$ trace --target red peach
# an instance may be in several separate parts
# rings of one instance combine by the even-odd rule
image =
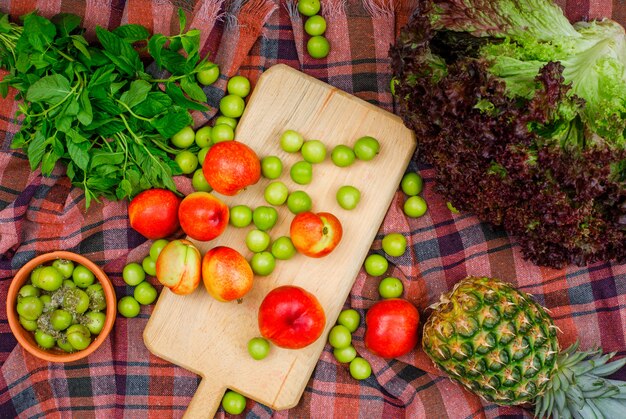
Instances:
[[[342,226],[339,220],[333,214],[322,212],[315,214],[311,212],[303,212],[296,215],[292,221],[290,227],[290,234],[293,244],[299,252],[307,256],[317,258],[325,256],[332,252],[339,243],[342,237]]]

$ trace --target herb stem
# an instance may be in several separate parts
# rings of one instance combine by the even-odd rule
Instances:
[[[149,118],[148,118],[138,115],[132,111],[132,109],[125,103],[117,99],[112,96],[109,96],[112,98],[119,104],[123,106],[134,118],[142,120],[147,122],[151,122],[153,120]]]

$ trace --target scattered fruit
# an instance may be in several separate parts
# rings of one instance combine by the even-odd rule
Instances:
[[[317,140],[310,140],[304,142],[301,149],[301,153],[304,160],[312,164],[316,164],[320,163],[324,161],[326,156],[326,147],[321,141]]]
[[[245,409],[246,405],[246,401],[245,397],[238,393],[231,390],[228,390],[223,397],[221,404],[223,408],[226,413],[234,415],[238,415],[242,413]]]
[[[164,239],[160,239],[153,242],[149,250],[149,254],[152,259],[156,261],[159,255],[162,250],[169,242],[168,240]]]
[[[380,143],[374,137],[368,136],[358,138],[353,147],[353,150],[357,158],[364,161],[368,161],[373,159],[379,153],[380,149]]]
[[[192,186],[194,189],[194,191],[201,192],[211,192],[212,188],[208,182],[205,177],[202,169],[200,168],[195,171],[192,178]]]
[[[296,131],[292,130],[287,130],[280,136],[280,144],[282,149],[287,152],[292,153],[298,152],[301,148],[304,142],[304,139],[302,135]]]
[[[206,252],[202,261],[202,278],[205,286],[210,295],[219,301],[225,302],[240,299],[252,288],[254,275],[251,266],[239,252],[229,247],[223,246],[219,246],[213,248]]]
[[[148,255],[142,261],[142,267],[146,274],[151,276],[155,276],[156,274],[156,261],[153,259]]]
[[[150,189],[142,192],[135,196],[131,201],[128,207],[128,214],[131,227],[148,239],[160,239],[171,235],[179,228],[178,211],[181,200],[176,194],[169,190],[163,189]]]
[[[418,338],[419,313],[413,304],[403,299],[396,298],[381,300],[375,303],[368,311],[365,318],[366,328],[364,338],[364,343],[367,349],[373,353],[384,358],[396,358],[408,353],[416,346]]]
[[[348,363],[355,359],[357,355],[356,349],[351,345],[343,348],[334,348],[333,354],[336,360],[341,363]]]
[[[320,15],[316,14],[307,18],[305,22],[304,27],[306,33],[311,36],[315,36],[322,35],[325,33],[327,25],[326,20]]]
[[[334,250],[341,240],[343,232],[341,223],[333,214],[322,212],[316,214],[308,211],[299,213],[293,219],[290,226],[290,236],[295,247],[299,252],[307,256],[319,258],[327,255]]]
[[[389,255],[389,256],[398,257],[404,254],[406,250],[407,244],[407,240],[402,234],[398,233],[390,233],[385,236],[382,240],[382,247],[385,253]]]
[[[244,98],[250,93],[251,88],[250,81],[246,77],[239,75],[230,78],[227,84],[227,90],[229,94],[235,95]]]
[[[247,344],[248,351],[251,357],[256,360],[261,360],[267,357],[269,353],[270,349],[270,345],[268,341],[264,338],[260,337],[256,337],[249,340],[248,345]]]
[[[378,288],[380,296],[385,299],[394,298],[400,298],[404,290],[402,282],[398,278],[392,277],[387,277],[380,282]]]
[[[286,260],[290,259],[295,255],[297,251],[290,237],[286,236],[281,236],[272,243],[271,250],[272,255],[277,259],[282,260]]]
[[[261,276],[265,276],[269,275],[274,271],[276,262],[274,257],[271,252],[263,251],[264,252],[255,253],[252,258],[250,262],[254,274]]]
[[[350,333],[354,333],[358,328],[360,324],[361,316],[356,310],[352,309],[345,309],[339,314],[338,318],[337,323],[346,327],[350,332]]]
[[[300,190],[296,190],[290,194],[287,200],[287,206],[290,211],[294,214],[298,214],[302,212],[310,211],[312,208],[312,200],[308,194],[304,191]]]
[[[415,196],[421,193],[423,186],[423,180],[419,174],[414,172],[407,172],[403,177],[401,181],[401,188],[404,193],[409,196]]]
[[[123,279],[126,284],[130,286],[135,286],[144,281],[146,275],[144,270],[142,266],[135,262],[131,262],[124,267],[122,273]]]
[[[142,305],[149,305],[153,303],[156,299],[158,294],[156,288],[146,281],[139,283],[134,290],[133,296],[138,303]]]
[[[211,142],[212,136],[211,138],[212,127],[207,125],[195,131],[195,142],[198,147],[202,149],[208,147],[212,144]]]
[[[195,137],[195,133],[192,126],[186,126],[178,132],[172,136],[170,140],[173,145],[178,148],[183,149],[190,147],[194,143]]]
[[[340,349],[345,348],[351,345],[352,339],[350,330],[346,327],[342,325],[336,325],[330,330],[328,339],[330,344],[333,348]]]
[[[179,215],[180,225],[184,232],[190,237],[196,240],[203,241],[209,241],[217,237],[223,233],[227,226],[229,221],[229,208],[224,202],[212,194],[207,192],[196,191],[186,196],[181,203],[179,209]]]
[[[360,357],[356,357],[350,362],[349,367],[350,373],[352,377],[358,380],[362,380],[366,379],[370,376],[372,371],[371,366],[368,361]]]
[[[287,186],[283,182],[279,181],[274,181],[265,188],[264,195],[265,201],[271,205],[279,206],[285,203],[288,197],[289,193]]]
[[[168,288],[174,293],[180,295],[185,295],[194,291],[197,287],[200,281],[201,275],[201,256],[199,250],[189,241],[185,239],[181,239],[172,241],[165,246],[159,255],[156,262],[156,278],[162,285]]]
[[[257,183],[260,178],[261,172],[261,167],[260,162],[255,152],[249,146],[237,141],[229,141],[216,144],[210,148],[207,154],[203,168],[206,179],[216,192],[224,195],[231,196],[235,195],[246,187]]]
[[[276,209],[272,207],[266,206],[259,206],[254,209],[252,216],[254,225],[259,229],[265,231],[270,230],[276,223],[278,219],[278,213]]]
[[[232,94],[228,94],[221,99],[219,103],[219,109],[222,115],[232,118],[237,118],[241,117],[244,111],[245,105],[244,99],[242,97]]]
[[[246,245],[250,251],[256,253],[264,251],[267,249],[270,243],[271,239],[268,233],[264,231],[256,229],[253,229],[248,232],[245,239]]]
[[[276,179],[280,177],[282,173],[283,168],[282,161],[276,156],[266,156],[261,161],[261,169],[263,177],[270,179]]]
[[[137,316],[140,312],[140,305],[134,297],[130,296],[123,296],[118,302],[118,312],[123,316],[127,318],[133,318]]]
[[[195,154],[188,150],[182,150],[176,155],[174,160],[180,168],[183,174],[190,174],[194,172],[198,166],[198,159]]]
[[[408,216],[413,218],[417,218],[422,216],[426,213],[427,209],[427,205],[425,200],[420,196],[410,196],[405,202],[403,207],[404,213]]]
[[[330,46],[329,42],[327,38],[321,35],[313,36],[307,41],[307,51],[312,58],[318,59],[322,59],[328,56],[330,50]]]
[[[286,285],[275,288],[266,295],[259,308],[258,317],[258,324],[261,335],[277,346],[289,349],[298,349],[306,347],[316,341],[321,335],[324,329],[326,321],[324,310],[315,296],[307,291],[297,286]]]
[[[311,16],[315,15],[320,12],[321,7],[320,0],[298,0],[297,6],[298,10],[302,15],[307,16]]]
[[[349,185],[345,185],[340,187],[337,191],[336,195],[336,199],[338,203],[343,209],[350,210],[354,209],[360,201],[360,191],[356,187]]]
[[[376,276],[381,276],[387,271],[388,267],[388,262],[384,256],[377,254],[370,254],[365,260],[364,266],[366,271],[369,275]]]
[[[235,227],[241,228],[246,227],[252,222],[252,209],[245,205],[235,205],[230,210],[230,223]]]
[[[353,150],[349,147],[345,145],[338,145],[334,147],[331,153],[331,159],[334,164],[339,167],[345,167],[349,166],[355,162],[356,156]]]
[[[234,140],[235,136],[233,128],[229,125],[223,124],[217,124],[213,127],[211,135],[212,143],[215,144],[222,142]]]
[[[299,161],[292,165],[290,172],[291,179],[296,183],[301,185],[305,185],[311,183],[313,174],[312,164],[306,161]]]
[[[214,83],[218,80],[220,73],[218,65],[214,64],[212,67],[199,71],[196,75],[198,82],[204,85],[210,85]],[[213,64],[212,62],[208,64]]]

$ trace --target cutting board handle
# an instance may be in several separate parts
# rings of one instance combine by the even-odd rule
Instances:
[[[226,389],[223,385],[213,381],[209,378],[202,378],[202,379],[184,415],[184,419],[212,419],[219,408],[222,399]]]

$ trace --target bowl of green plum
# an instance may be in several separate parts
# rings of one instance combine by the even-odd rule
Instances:
[[[88,356],[100,347],[112,329],[116,316],[116,297],[113,285],[102,269],[85,257],[75,253],[64,251],[54,251],[36,257],[25,264],[17,273],[11,282],[7,296],[7,315],[10,328],[21,346],[32,355],[50,362],[72,362]]]

